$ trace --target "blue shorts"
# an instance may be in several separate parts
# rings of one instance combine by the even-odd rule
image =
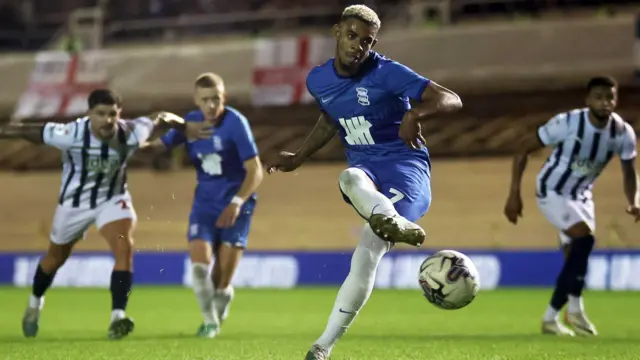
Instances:
[[[428,160],[413,158],[407,158],[405,159],[385,159],[385,161],[376,160],[353,163],[350,167],[361,169],[370,177],[381,193],[391,199],[397,212],[410,221],[414,222],[423,217],[430,207],[431,201],[430,166]],[[343,198],[349,205],[351,203],[348,197],[343,193]]]
[[[187,237],[189,242],[196,239],[208,241],[214,245],[223,243],[238,248],[246,248],[247,246],[251,222],[256,200],[250,199],[244,204],[238,217],[234,225],[229,228],[219,228],[215,226],[217,220],[220,214],[200,211],[192,209],[189,219],[189,225]]]

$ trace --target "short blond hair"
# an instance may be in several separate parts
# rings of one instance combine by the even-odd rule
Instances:
[[[221,76],[212,72],[208,72],[206,73],[200,74],[197,78],[195,82],[195,87],[206,88],[215,88],[220,87],[223,91],[225,87],[224,82]]]
[[[345,8],[340,19],[344,20],[348,18],[356,18],[362,20],[370,25],[375,27],[380,28],[381,22],[376,12],[367,6],[362,4],[358,5],[352,5]]]

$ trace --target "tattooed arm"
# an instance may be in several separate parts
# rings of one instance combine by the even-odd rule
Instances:
[[[294,153],[284,151],[279,153],[278,158],[273,162],[267,165],[267,172],[272,173],[276,171],[289,172],[295,170],[312,155],[328,143],[334,136],[338,130],[334,122],[323,112],[320,116],[315,126],[300,148]]]
[[[302,145],[296,152],[296,162],[301,165],[304,161],[327,144],[334,136],[338,130],[333,121],[324,113],[322,113],[319,118],[315,126]]]
[[[40,124],[27,124],[21,123],[19,124],[8,124],[0,128],[0,139],[23,139],[35,143],[39,144],[43,143],[43,133],[46,126],[54,123]],[[63,124],[56,124],[54,125],[49,125],[52,126],[52,130],[55,125],[65,126]]]

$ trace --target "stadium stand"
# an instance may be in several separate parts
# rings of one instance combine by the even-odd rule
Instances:
[[[251,33],[288,30],[303,27],[314,27],[330,24],[335,20],[335,13],[345,6],[355,3],[364,3],[378,9],[384,22],[390,23],[423,25],[434,22],[461,23],[486,19],[507,18],[518,20],[524,18],[536,18],[549,15],[562,17],[585,13],[590,16],[594,14],[611,15],[636,5],[634,1],[626,0],[421,0],[404,1],[394,0],[370,0],[364,1],[342,0],[325,0],[320,7],[315,0],[251,0],[247,1],[173,0],[1,0],[0,5],[0,51],[34,50],[49,45],[51,39],[61,35],[61,29],[74,10],[92,7],[100,8],[105,14],[105,34],[109,43],[117,43],[125,41],[154,39],[163,41],[199,35],[234,33]]]

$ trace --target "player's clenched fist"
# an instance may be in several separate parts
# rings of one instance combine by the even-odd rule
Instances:
[[[510,223],[517,224],[518,217],[522,217],[522,211],[523,207],[522,200],[520,195],[510,195],[508,198],[504,209],[504,213]]]
[[[634,206],[629,206],[626,211],[629,214],[635,218],[635,222],[639,222],[640,220],[640,207],[638,206],[632,205]]]
[[[266,165],[268,175],[277,171],[290,172],[296,169],[300,166],[300,162],[298,161],[297,154],[289,152],[283,151],[278,154],[276,159]]]
[[[154,113],[151,117],[154,122],[154,126],[165,127],[171,127],[170,124],[183,124],[185,119],[173,113],[169,112],[162,111],[160,112]]]
[[[421,133],[421,126],[415,115],[410,111],[404,114],[404,116],[399,129],[399,136],[410,148],[417,149],[421,148],[422,145],[427,143]]]
[[[232,227],[235,223],[240,213],[240,206],[236,204],[232,203],[226,207],[218,218],[216,223],[216,227],[223,228],[228,228]]]

